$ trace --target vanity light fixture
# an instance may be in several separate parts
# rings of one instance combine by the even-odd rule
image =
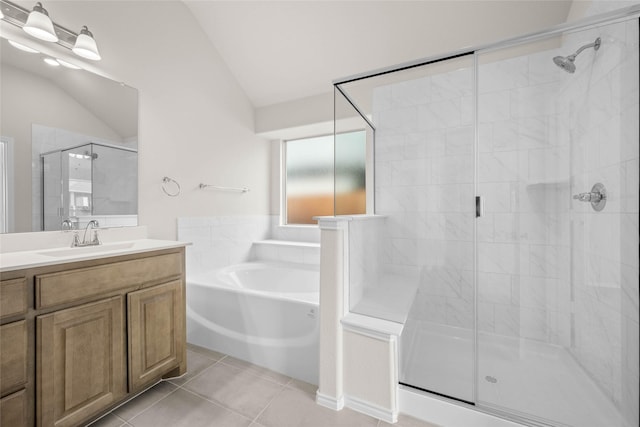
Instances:
[[[99,60],[101,59],[93,34],[89,31],[87,26],[83,26],[78,36],[77,36],[75,44],[72,50],[75,54],[84,58],[92,60]]]
[[[54,29],[53,23],[48,14],[47,10],[42,5],[42,3],[38,2],[29,14],[26,22],[23,27],[24,31],[32,36],[44,41],[57,42],[59,39]]]
[[[39,51],[30,47],[24,45],[20,43],[16,42],[12,40],[8,40],[8,43],[14,47],[22,51],[30,53],[38,53]]]
[[[30,11],[8,0],[0,0],[0,19],[8,23],[23,29],[27,33],[40,40],[50,41],[70,50],[75,54],[83,58],[95,61],[100,60],[101,56],[92,33],[88,30],[87,26],[83,26],[78,34],[52,21],[47,11],[43,6],[41,2],[37,2],[32,11]]]

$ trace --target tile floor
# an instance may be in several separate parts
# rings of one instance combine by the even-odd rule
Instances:
[[[382,427],[391,425],[348,409],[337,412],[315,404],[316,387],[246,362],[198,347],[189,345],[187,352],[188,373],[183,377],[161,382],[96,422],[90,427],[165,427],[188,427],[209,426],[232,427],[238,426],[249,427],[304,427],[363,426]],[[396,427],[438,427],[432,424],[401,415]]]

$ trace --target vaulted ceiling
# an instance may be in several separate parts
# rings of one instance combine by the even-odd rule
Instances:
[[[539,1],[517,0],[487,1],[482,0],[412,1],[389,0],[385,1],[356,0],[346,1],[225,1],[183,0],[208,37],[219,52],[256,108],[329,92],[333,80],[355,74],[533,32],[565,22],[571,6],[571,0],[545,0]]]

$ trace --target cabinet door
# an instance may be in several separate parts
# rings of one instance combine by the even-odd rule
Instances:
[[[25,314],[28,306],[27,299],[27,279],[23,277],[21,278],[5,280],[0,281],[0,318],[5,318],[16,315]]]
[[[178,280],[128,294],[128,307],[129,351],[130,357],[129,372],[130,390],[136,391],[179,365],[183,360],[185,341],[184,300],[182,292],[182,281]]]
[[[0,399],[0,426],[21,427],[26,427],[28,423],[26,415],[26,408],[27,404],[26,399],[26,390],[21,390]]]
[[[37,422],[39,426],[75,426],[121,399],[126,393],[126,376],[124,306],[122,297],[114,297],[104,300],[68,309],[37,317],[37,341],[36,358],[37,362],[36,389]]]
[[[25,320],[16,322],[0,326],[0,396],[24,387],[27,381],[27,325]]]

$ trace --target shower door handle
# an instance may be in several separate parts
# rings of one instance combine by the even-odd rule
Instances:
[[[481,196],[476,196],[475,198],[476,212],[476,218],[480,218],[480,217],[484,216],[484,198]]]

